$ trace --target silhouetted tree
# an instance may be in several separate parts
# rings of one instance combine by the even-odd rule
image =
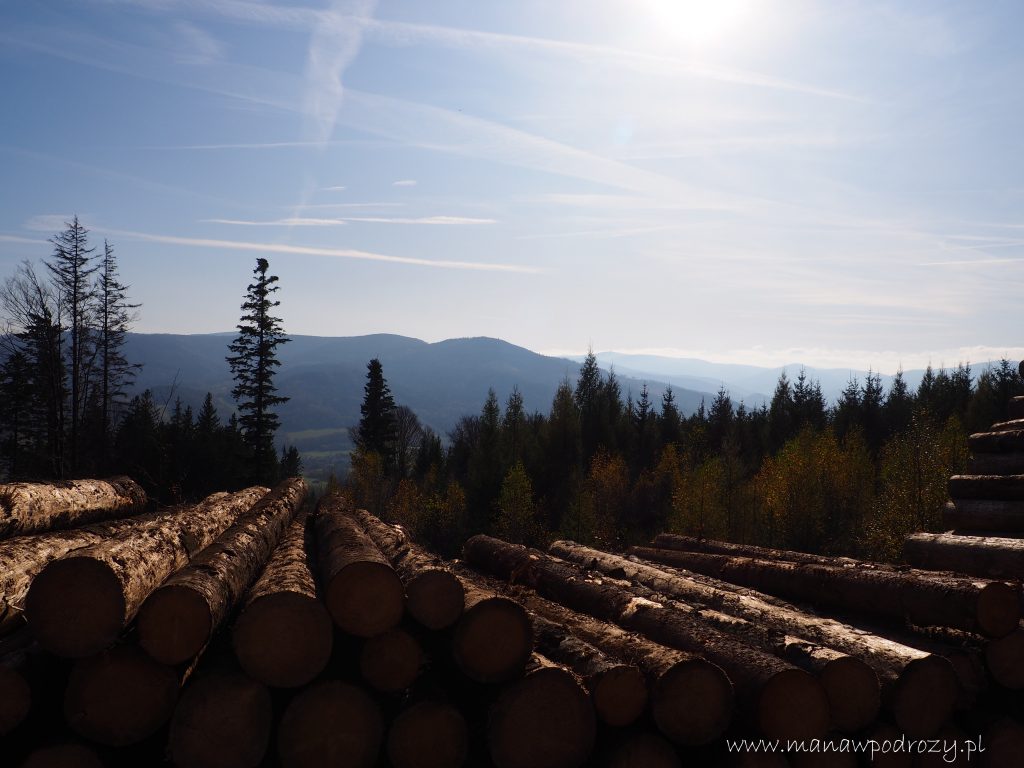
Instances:
[[[269,262],[259,257],[254,273],[255,281],[248,286],[246,298],[242,305],[243,314],[238,327],[239,334],[229,347],[231,354],[227,358],[236,383],[232,393],[238,405],[240,426],[246,443],[253,455],[252,480],[269,484],[276,479],[278,470],[276,453],[273,444],[274,434],[279,426],[279,418],[273,410],[275,406],[285,403],[289,398],[277,395],[273,381],[276,369],[280,364],[276,354],[277,347],[289,340],[283,332],[280,319],[273,316],[271,311],[281,303],[270,298],[279,289],[277,276],[267,274]]]
[[[396,405],[385,377],[379,359],[374,358],[367,364],[367,379],[364,388],[364,396],[361,406],[361,419],[358,426],[355,440],[357,448],[364,453],[374,452],[379,455],[387,468],[394,466],[394,459],[396,428]]]

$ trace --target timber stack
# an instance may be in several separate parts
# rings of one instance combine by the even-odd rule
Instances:
[[[4,765],[224,767],[228,768],[344,766],[546,768],[748,765],[755,755],[731,753],[727,743],[742,738],[837,744],[845,739],[984,738],[978,765],[1002,766],[1019,756],[1022,671],[1019,583],[959,573],[937,572],[662,535],[650,544],[618,555],[561,540],[544,552],[479,534],[466,541],[461,561],[444,561],[418,546],[403,531],[329,493],[313,505],[303,480],[292,478],[274,487],[219,493],[185,508],[150,512],[123,479],[117,482],[129,501],[79,514],[43,512],[44,487],[31,489],[32,511],[8,517],[36,521],[0,543],[0,736]]]

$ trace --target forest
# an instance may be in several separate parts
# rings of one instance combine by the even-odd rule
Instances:
[[[463,417],[446,440],[419,426],[392,398],[378,360],[369,365],[360,431],[347,484],[358,503],[385,518],[403,524],[437,550],[453,555],[469,535],[484,531],[514,542],[542,545],[559,535],[613,550],[641,542],[662,531],[814,552],[895,561],[906,533],[939,529],[950,476],[967,468],[967,436],[1005,418],[1009,397],[1024,393],[1024,380],[1006,359],[975,374],[967,363],[950,370],[928,368],[917,390],[911,392],[900,373],[885,392],[877,373],[849,383],[836,404],[827,403],[818,384],[801,373],[794,382],[782,374],[770,402],[755,410],[734,402],[723,388],[709,405],[688,416],[679,413],[670,389],[658,404],[651,402],[645,387],[636,400],[623,394],[613,371],[603,372],[591,352],[575,382],[562,381],[547,414],[526,412],[515,390],[503,406],[490,391],[479,414]]]

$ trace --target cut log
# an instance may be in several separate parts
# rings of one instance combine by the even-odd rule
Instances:
[[[951,499],[976,499],[1018,501],[1024,501],[1024,475],[953,475],[948,482],[948,489]]]
[[[973,453],[1003,453],[1024,451],[1024,430],[1016,430],[1014,431],[994,431],[971,434],[968,439],[968,448]]]
[[[676,751],[668,741],[657,733],[643,731],[628,736],[612,750],[605,765],[609,768],[682,768],[682,764]]]
[[[175,766],[182,768],[256,768],[261,762],[267,750],[273,719],[271,695],[264,685],[238,672],[218,671],[196,677],[185,687],[171,721],[169,740],[169,752]]]
[[[1024,580],[1024,539],[957,535],[948,533],[917,533],[907,536],[903,546],[903,559],[915,567],[936,570],[955,571],[959,573],[998,579]]]
[[[981,764],[984,768],[1002,768],[1018,765],[1024,752],[1024,726],[1016,719],[1009,717],[1004,717],[991,724],[981,736],[975,738],[986,751],[980,754]],[[979,757],[979,751],[973,750],[973,757]]]
[[[463,579],[462,583],[465,597],[465,611],[455,627],[452,642],[452,655],[460,670],[470,679],[480,683],[496,683],[508,681],[522,674],[533,649],[533,630],[527,612],[519,603],[478,587]]]
[[[1010,399],[1007,406],[1007,415],[1009,420],[1015,420],[1024,419],[1024,396],[1015,396]]]
[[[433,701],[422,701],[411,706],[396,717],[389,731],[387,739],[387,754],[393,768],[460,768],[465,762],[468,754],[469,736],[466,720],[458,709],[450,705]]]
[[[732,685],[722,669],[697,655],[666,647],[612,624],[592,618],[545,599],[522,587],[512,587],[512,596],[532,613],[560,626],[611,656],[640,668],[649,680],[651,713],[658,729],[675,742],[683,745],[701,743],[712,740],[725,731],[732,719],[734,700]]]
[[[551,553],[613,577],[626,578],[664,595],[705,606],[746,619],[752,624],[796,636],[861,660],[875,671],[885,686],[884,701],[904,731],[925,738],[935,732],[951,715],[957,695],[957,682],[952,665],[945,659],[827,618],[810,615],[778,601],[770,604],[748,589],[733,593],[727,584],[704,577],[699,581],[687,578],[689,574],[634,561],[561,540],[551,546]],[[854,666],[837,666],[822,682],[833,695],[829,699],[836,727],[851,731],[864,726],[877,709],[877,682],[872,696],[872,686],[864,680],[862,669]],[[844,685],[853,685],[855,680],[861,681],[843,698],[839,693]]]
[[[636,721],[646,709],[648,696],[646,680],[638,667],[622,663],[609,657],[596,647],[573,635],[563,626],[534,615],[531,619],[534,628],[537,650],[547,658],[568,668],[581,678],[591,696],[596,714],[599,720],[608,725],[615,727],[627,726]]]
[[[1024,452],[1010,452],[1006,453],[980,453],[972,455],[968,461],[968,470],[971,474],[988,475],[1017,475],[1024,474]]]
[[[0,657],[0,736],[8,734],[24,721],[28,715],[32,704],[32,689],[25,676],[28,648],[21,647],[2,653]]]
[[[83,744],[72,743],[46,746],[34,749],[22,764],[20,768],[104,768],[103,763],[93,749]]]
[[[365,681],[374,689],[387,693],[397,693],[410,688],[418,676],[424,663],[423,651],[416,639],[403,629],[394,629],[365,641],[360,658],[360,671]]]
[[[458,620],[464,608],[464,596],[461,582],[448,568],[442,560],[412,543],[400,526],[387,525],[364,510],[355,510],[352,514],[369,537],[394,567],[405,588],[407,610],[414,619],[428,629],[438,630],[453,626]]]
[[[831,734],[819,741],[808,743],[806,751],[790,753],[788,757],[793,768],[857,768],[858,762],[858,754],[853,751],[850,737],[839,734]]]
[[[307,529],[305,515],[292,523],[260,576],[247,594],[245,608],[233,626],[232,641],[235,654],[244,671],[256,680],[273,687],[292,688],[307,684],[323,671],[330,659],[333,639],[333,623],[318,595],[316,583],[307,554]]]
[[[531,658],[525,677],[509,685],[490,708],[488,716],[487,735],[490,754],[496,768],[576,768],[584,764],[592,750],[596,733],[595,715],[589,696],[581,681],[567,669],[535,653]]]
[[[171,665],[184,663],[197,656],[233,606],[237,605],[261,572],[306,497],[308,487],[301,478],[292,478],[281,483],[227,529],[211,544],[197,554],[189,565],[178,571],[149,596],[138,613],[137,624],[140,644],[156,661]]]
[[[95,654],[112,644],[135,615],[146,598],[172,574],[187,564],[192,556],[210,544],[241,515],[246,512],[268,491],[264,488],[255,487],[233,494],[215,494],[194,507],[125,531],[121,535],[73,551],[47,565],[32,582],[25,603],[25,613],[33,633],[43,648],[62,657],[81,658]]]
[[[174,668],[157,663],[135,645],[120,645],[77,663],[71,672],[64,700],[65,720],[76,733],[94,742],[108,746],[119,747],[137,743],[152,735],[171,718],[178,696],[181,677]]]
[[[992,432],[1016,432],[1024,429],[1024,419],[1015,419],[1002,422],[998,422],[991,425],[990,430]]]
[[[913,756],[904,749],[900,751],[893,751],[893,746],[906,740],[906,735],[893,725],[885,722],[880,722],[868,730],[863,736],[868,743],[867,757],[864,764],[874,768],[912,768],[914,761]]]
[[[626,589],[584,578],[577,569],[553,560],[542,553],[478,534],[466,542],[463,555],[473,566],[507,579],[528,585],[544,596],[571,608],[641,633],[658,643],[700,655],[724,669],[734,684],[738,700],[762,733],[771,738],[811,738],[822,735],[829,726],[828,702],[822,687],[814,677],[792,665],[655,602],[638,598]]]
[[[379,708],[365,692],[354,685],[337,681],[315,683],[301,692],[290,702],[282,717],[277,736],[277,748],[283,768],[335,768],[340,765],[349,768],[371,768],[377,761],[383,738],[384,726]]]
[[[956,532],[990,534],[1006,534],[1010,536],[1024,536],[1024,501],[989,500],[975,499],[958,499],[953,502],[948,502],[943,509],[943,526]]]
[[[941,576],[933,573],[924,578],[916,574],[843,568],[812,564],[799,564],[640,547],[634,547],[630,552],[646,560],[684,568],[788,598],[841,609],[908,621],[919,626],[947,626],[999,638],[1013,631],[1020,619],[1020,600],[1017,589],[1003,582]]]
[[[57,483],[12,483],[0,485],[0,538],[37,533],[83,525],[95,521],[132,515],[142,511],[147,502],[146,492],[136,483],[124,475],[103,480],[75,480]]]
[[[866,564],[850,558],[831,557],[796,551],[776,549],[751,545],[745,545],[716,540],[665,533],[656,535],[652,543],[652,548],[689,552],[699,552],[732,556],[813,564],[862,566]],[[868,563],[869,566],[882,564]]]
[[[108,539],[126,536],[132,532],[173,519],[182,510],[174,510],[170,512],[152,513],[126,519],[97,523],[70,530],[18,537],[0,542],[0,637],[25,626],[23,613],[26,596],[35,577],[46,565],[73,550],[100,543]]]
[[[985,650],[986,664],[990,673],[995,681],[1005,688],[1013,690],[1024,690],[1024,625],[1007,636],[988,643]]]
[[[334,495],[321,498],[315,522],[322,579],[327,608],[335,623],[344,631],[354,636],[367,638],[384,632],[398,625],[404,610],[404,587],[390,563],[351,515],[351,510],[341,497]]]

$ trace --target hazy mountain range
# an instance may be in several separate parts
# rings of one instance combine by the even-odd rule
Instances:
[[[546,356],[494,338],[461,338],[432,343],[399,335],[380,334],[356,337],[295,336],[278,350],[281,366],[276,382],[281,393],[291,398],[280,410],[282,429],[278,439],[301,449],[308,470],[345,466],[352,445],[347,431],[358,423],[368,360],[379,357],[396,401],[413,409],[424,423],[443,435],[464,415],[478,413],[491,387],[503,404],[515,385],[522,393],[527,411],[548,412],[558,384],[566,378],[575,383],[581,360]],[[797,364],[776,368],[712,363],[700,360],[603,352],[596,355],[603,368],[614,367],[625,396],[637,398],[645,381],[657,407],[667,386],[672,386],[680,412],[691,414],[704,400],[708,405],[723,385],[735,400],[756,408],[769,398],[783,369],[794,380],[802,366]],[[197,411],[207,391],[211,393],[224,420],[233,410],[231,373],[225,359],[233,333],[199,335],[129,334],[125,352],[130,361],[143,364],[135,389],[152,389],[158,403],[171,408],[176,397]],[[806,367],[808,377],[820,381],[827,399],[834,400],[853,375],[863,382],[866,372]],[[916,387],[922,372],[913,370],[904,374],[911,388]],[[882,376],[886,388],[892,377]]]

